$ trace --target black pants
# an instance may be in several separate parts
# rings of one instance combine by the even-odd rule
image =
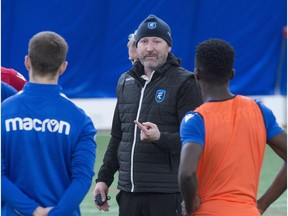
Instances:
[[[182,199],[180,193],[167,193],[169,194],[163,193],[132,193],[120,191],[116,197],[119,207],[119,216],[181,216],[181,205]]]

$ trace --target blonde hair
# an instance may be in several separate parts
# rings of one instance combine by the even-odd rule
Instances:
[[[127,47],[129,48],[132,47],[136,47],[136,37],[135,39],[137,31],[136,29],[134,33],[129,34],[128,39]]]

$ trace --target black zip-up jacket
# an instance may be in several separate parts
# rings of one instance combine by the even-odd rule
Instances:
[[[170,193],[178,193],[179,189],[177,179],[180,156],[181,142],[179,132],[179,127],[182,119],[186,112],[193,110],[203,103],[193,74],[180,66],[178,60],[170,53],[165,64],[160,68],[154,72],[150,82],[145,80],[144,69],[141,63],[137,62],[131,70],[121,75],[118,82],[117,89],[117,102],[115,110],[111,132],[111,138],[101,167],[96,182],[104,182],[109,186],[113,183],[115,171],[119,171],[118,189],[128,192],[147,192]],[[140,140],[140,131],[134,123],[136,119],[140,122],[152,122],[158,126],[160,133],[160,140],[156,143],[145,143]]]

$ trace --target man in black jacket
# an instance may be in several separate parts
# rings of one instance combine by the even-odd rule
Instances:
[[[170,26],[162,20],[154,15],[150,15],[138,26],[136,37],[136,43],[139,60],[133,65],[132,69],[121,76],[117,86],[117,101],[113,121],[110,141],[104,157],[104,162],[99,171],[93,195],[101,194],[102,201],[105,201],[108,190],[114,179],[115,172],[119,171],[118,187],[120,191],[116,198],[119,205],[119,216],[172,216],[181,215],[181,198],[177,180],[181,146],[179,127],[182,119],[187,111],[193,110],[202,103],[201,95],[196,85],[194,75],[180,66],[179,62],[171,52],[172,42]],[[109,211],[108,200],[102,205],[96,205],[99,210]]]

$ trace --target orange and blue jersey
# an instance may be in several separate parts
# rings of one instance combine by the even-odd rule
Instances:
[[[203,215],[219,216],[238,215],[253,216],[260,215],[256,206],[256,202],[260,171],[262,166],[267,141],[284,130],[277,123],[275,117],[270,109],[261,103],[247,97],[241,96],[237,96],[231,99],[223,101],[210,101],[205,103],[199,107],[193,112],[188,112],[182,121],[180,131],[183,145],[189,142],[197,143],[203,146],[203,152],[198,165],[197,175],[198,177],[198,192],[201,202],[199,210],[192,215],[198,216]]]

